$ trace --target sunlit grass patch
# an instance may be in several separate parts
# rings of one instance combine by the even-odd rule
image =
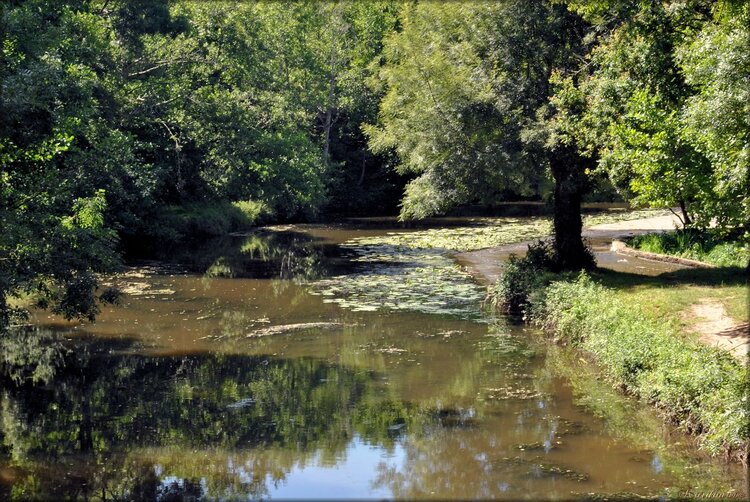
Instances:
[[[662,254],[666,254],[705,262],[720,267],[726,267],[730,266],[741,267],[747,266],[750,259],[750,245],[744,237],[736,235],[723,236],[711,231],[680,230],[676,231],[645,234],[631,238],[628,243],[635,248],[645,251]]]

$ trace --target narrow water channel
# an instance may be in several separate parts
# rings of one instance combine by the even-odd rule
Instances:
[[[16,367],[19,378],[35,373],[46,382],[16,384],[10,380],[2,382],[0,407],[3,448],[0,463],[0,498],[170,499],[182,495],[210,498],[460,498],[554,499],[635,494],[659,497],[701,493],[743,494],[743,474],[739,468],[704,458],[687,437],[664,425],[655,412],[597,382],[595,368],[568,349],[551,346],[534,329],[482,314],[477,305],[484,292],[439,249],[416,254],[400,245],[377,244],[377,237],[398,235],[401,229],[355,225],[278,228],[214,241],[200,248],[171,254],[169,261],[137,265],[110,279],[127,293],[119,306],[105,307],[95,324],[70,323],[39,313],[28,330],[5,342],[4,351],[27,365]]]

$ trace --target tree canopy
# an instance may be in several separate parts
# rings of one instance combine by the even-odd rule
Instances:
[[[598,158],[598,169],[608,174],[624,196],[638,204],[665,207],[680,206],[683,223],[705,227],[713,222],[726,229],[745,225],[750,218],[748,196],[748,149],[750,145],[748,114],[748,76],[750,72],[746,49],[750,39],[748,5],[740,2],[717,2],[697,0],[689,2],[616,2],[616,14],[608,15],[606,2],[570,1],[569,6],[591,22],[595,43],[581,72],[576,75],[557,75],[558,90],[553,98],[563,111],[560,115],[566,133],[575,138],[578,147]]]
[[[5,326],[17,312],[9,298],[30,294],[67,316],[96,314],[95,273],[113,268],[126,244],[143,238],[159,242],[193,233],[226,231],[237,212],[251,222],[261,215],[274,220],[308,220],[325,214],[390,211],[401,201],[401,218],[422,218],[468,202],[488,204],[511,198],[555,200],[555,245],[562,269],[589,266],[581,240],[580,200],[606,174],[624,198],[638,205],[676,208],[686,224],[736,230],[750,221],[748,160],[750,153],[749,4],[731,0],[554,0],[475,2],[233,2],[89,0],[19,0],[0,4],[0,225],[0,319]],[[178,230],[175,220],[204,215]]]

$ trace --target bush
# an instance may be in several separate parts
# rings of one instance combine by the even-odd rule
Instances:
[[[231,205],[238,210],[241,215],[241,220],[239,224],[247,226],[252,226],[262,223],[262,220],[270,215],[270,210],[264,202],[258,201],[247,200],[245,201],[240,201],[232,202]]]
[[[529,245],[527,253],[522,259],[512,254],[506,263],[502,274],[495,285],[489,290],[487,302],[493,309],[505,314],[518,315],[527,315],[530,308],[535,304],[539,304],[547,286],[552,279],[558,277],[555,273],[559,271],[557,256],[551,241],[540,240]]]

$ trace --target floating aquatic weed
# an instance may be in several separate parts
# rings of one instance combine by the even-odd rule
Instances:
[[[637,219],[649,218],[663,216],[669,216],[673,213],[666,209],[642,209],[644,210],[626,211],[609,211],[583,216],[583,225],[589,227],[594,225],[615,223],[623,221],[629,221]]]
[[[441,254],[453,252],[469,251],[543,237],[550,234],[552,228],[550,218],[494,218],[481,220],[459,227],[427,229],[410,232],[391,232],[382,236],[354,238],[343,245],[347,248],[361,248],[365,247],[375,252],[382,250],[390,251],[387,247],[395,247],[401,252],[418,249],[425,250],[435,250]]]
[[[299,331],[318,330],[325,330],[344,329],[342,328],[353,326],[352,324],[346,324],[338,322],[311,322],[309,323],[301,323],[271,326],[264,328],[254,330],[244,336],[247,338],[254,338],[279,334],[286,334]]]
[[[375,350],[375,352],[379,352],[383,353],[394,354],[404,353],[408,351],[407,350],[391,346],[387,347],[381,348]]]
[[[322,296],[325,303],[335,303],[342,307],[356,311],[374,311],[378,310],[411,311],[433,314],[445,314],[474,319],[482,318],[479,306],[486,292],[474,282],[470,275],[456,265],[451,257],[454,253],[475,250],[548,236],[552,230],[550,218],[484,218],[470,221],[464,226],[447,228],[425,229],[408,232],[391,232],[380,236],[353,238],[340,246],[351,254],[351,261],[359,266],[355,273],[331,277],[311,282],[311,293]],[[627,213],[613,216],[617,221],[627,218]],[[609,221],[601,215],[597,222]]]
[[[362,245],[347,243],[346,247],[356,254],[352,261],[361,265],[356,273],[331,277],[311,283],[311,293],[322,296],[325,303],[332,303],[356,311],[373,311],[381,309],[396,311],[414,311],[433,314],[445,314],[463,317],[479,318],[481,314],[479,306],[484,296],[484,290],[444,252],[440,254],[433,251],[410,249],[392,245]]]
[[[504,387],[488,388],[483,389],[486,393],[485,399],[492,400],[526,400],[533,399],[543,396],[540,392],[529,388],[508,386],[502,386]]]
[[[574,481],[582,482],[590,480],[587,474],[580,472],[561,466],[553,464],[540,463],[533,465],[529,474],[533,477],[537,478],[548,477],[559,477]]]
[[[579,482],[584,482],[589,480],[589,475],[585,473],[574,470],[558,464],[537,461],[539,457],[534,460],[531,460],[519,457],[505,457],[498,462],[494,462],[500,466],[517,466],[527,469],[526,475],[535,478],[562,478]]]
[[[491,324],[487,334],[477,344],[478,349],[482,352],[484,357],[496,361],[512,359],[520,359],[525,360],[533,357],[537,354],[529,345],[528,340],[512,333],[508,328],[503,319],[499,319]]]
[[[577,435],[587,431],[586,426],[579,422],[557,416],[545,416],[541,418],[543,420],[552,422],[554,428],[557,436],[562,436]]]
[[[636,500],[649,501],[663,501],[670,498],[675,498],[668,496],[669,488],[665,488],[665,495],[646,495],[633,492],[624,491],[615,493],[607,492],[600,493],[596,492],[576,492],[574,491],[570,493],[572,499],[578,499],[590,501],[632,501]],[[679,499],[690,499],[695,498],[688,496],[680,496]],[[723,499],[732,497],[723,497],[718,496],[707,498]]]
[[[442,331],[439,331],[436,335],[436,336],[440,336],[446,339],[451,337],[455,335],[462,335],[467,333],[466,331],[460,330],[446,330]]]
[[[545,452],[555,449],[559,449],[562,445],[562,441],[558,439],[543,441],[539,441],[528,443],[522,443],[515,446],[515,448],[521,451],[535,451],[542,450]]]
[[[485,295],[484,290],[475,283],[471,276],[457,265],[449,255],[454,252],[494,245],[501,242],[498,237],[500,230],[493,226],[469,226],[449,229],[433,229],[400,233],[392,232],[383,236],[358,238],[346,242],[341,246],[353,254],[352,261],[360,265],[360,270],[353,274],[336,276],[311,283],[313,293],[324,297],[324,302],[337,304],[355,311],[372,311],[381,309],[414,311],[432,314],[445,314],[476,319],[481,318],[480,304]],[[530,225],[528,231],[538,233],[541,224],[547,233],[548,222]],[[514,237],[504,237],[508,242],[518,239],[517,233]],[[514,228],[524,227],[516,222]],[[506,219],[506,224],[511,225],[511,219]]]

